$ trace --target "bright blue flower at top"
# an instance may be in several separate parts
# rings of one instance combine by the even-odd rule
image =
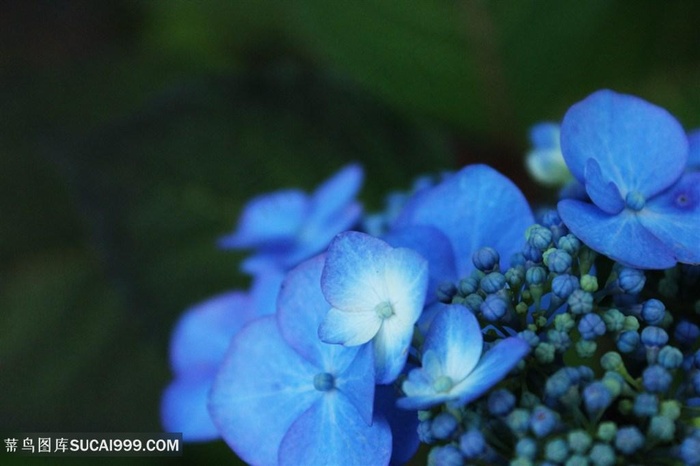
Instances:
[[[349,346],[362,345],[372,340],[375,356],[377,384],[385,384],[394,381],[404,367],[413,334],[413,328],[423,308],[428,282],[428,265],[426,260],[416,252],[407,248],[393,248],[383,241],[366,234],[357,232],[345,232],[338,235],[329,246],[321,284],[324,296],[332,307],[318,329],[318,336],[325,342]]]
[[[245,462],[258,465],[388,464],[391,454],[391,433],[384,416],[373,414],[374,384],[374,366],[372,350],[368,345],[348,348],[338,345],[328,345],[317,339],[316,331],[328,309],[319,286],[324,258],[320,256],[303,263],[289,273],[279,294],[277,316],[263,317],[251,323],[235,336],[212,388],[209,407],[212,416],[224,439]]]
[[[526,166],[531,176],[537,181],[542,184],[550,186],[562,186],[571,181],[572,177],[570,172],[566,165],[561,151],[560,138],[560,125],[550,122],[543,122],[531,127],[529,136],[532,148],[528,153],[526,157]]]
[[[483,247],[491,247],[497,251],[501,258],[510,258],[522,248],[523,232],[535,222],[530,207],[520,190],[508,179],[490,167],[483,165],[471,165],[448,177],[438,185],[420,192],[407,203],[393,226],[397,229],[413,225],[432,226],[446,236],[452,247],[458,277],[466,277],[473,269],[472,256],[474,252]],[[431,257],[425,257],[430,261],[431,273],[434,268],[445,268],[444,264],[435,264]]]
[[[270,270],[263,275],[256,277],[250,292],[232,291],[211,298],[187,310],[179,320],[173,332],[170,344],[170,361],[175,378],[164,391],[161,403],[161,417],[165,431],[182,432],[184,441],[208,441],[218,438],[219,434],[209,415],[207,408],[207,397],[217,371],[222,362],[231,339],[245,324],[259,316],[273,313],[275,309],[275,302],[282,279],[282,272]]]
[[[354,200],[363,180],[363,171],[359,165],[349,165],[342,169],[319,187],[310,196],[300,190],[286,190],[260,196],[253,199],[247,204],[240,218],[236,231],[220,239],[219,244],[224,248],[257,250],[255,254],[241,265],[245,271],[253,273],[271,264],[286,270],[306,259],[324,250],[335,235],[350,228],[359,220],[362,210],[361,205]]]
[[[584,185],[592,203],[568,199],[560,201],[558,205],[559,214],[569,229],[589,247],[631,267],[647,269],[661,269],[673,266],[677,262],[700,263],[700,173],[684,173],[688,156],[688,142],[682,126],[665,110],[636,97],[604,90],[596,92],[569,109],[562,124],[562,148],[565,159],[573,175]]]
[[[412,369],[402,388],[407,397],[397,400],[398,406],[407,409],[426,409],[445,402],[468,403],[479,397],[504,377],[530,350],[529,345],[522,339],[515,337],[506,338],[482,355],[483,339],[481,329],[475,316],[461,305],[440,305],[444,308],[434,317],[422,349],[422,368]]]

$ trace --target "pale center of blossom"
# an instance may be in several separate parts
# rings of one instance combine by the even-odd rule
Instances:
[[[387,300],[377,305],[374,310],[381,319],[386,319],[394,315],[394,310],[392,305]]]
[[[439,393],[443,393],[447,392],[452,388],[454,384],[452,379],[449,376],[443,375],[434,380],[432,386],[435,391]]]
[[[632,210],[636,211],[640,211],[644,207],[645,203],[645,199],[642,193],[635,191],[630,191],[626,196],[625,203],[626,201],[626,206]]]
[[[315,374],[314,381],[314,386],[316,390],[323,391],[327,391],[331,390],[335,388],[335,382],[334,377],[332,374],[326,372]]]

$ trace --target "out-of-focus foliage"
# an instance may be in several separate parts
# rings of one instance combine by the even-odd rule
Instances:
[[[0,360],[3,381],[0,396],[0,431],[157,431],[159,394],[168,380],[167,343],[173,323],[186,306],[222,290],[248,285],[236,268],[240,256],[215,250],[214,240],[232,227],[243,203],[254,194],[291,186],[309,189],[352,159],[365,165],[368,179],[361,198],[373,209],[380,205],[379,195],[389,188],[407,188],[413,176],[475,160],[491,163],[511,175],[521,173],[528,126],[539,120],[558,120],[569,105],[595,89],[605,87],[637,94],[670,110],[689,128],[700,126],[700,27],[700,3],[688,2],[429,1],[401,2],[359,0],[352,2],[261,0],[222,2],[213,0],[5,1],[0,10]],[[187,448],[186,459],[221,463],[234,456],[222,443]]]

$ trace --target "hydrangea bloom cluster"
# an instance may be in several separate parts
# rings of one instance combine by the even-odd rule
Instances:
[[[277,303],[260,316],[254,292],[226,295],[187,315],[212,314],[205,318],[185,317],[175,334],[172,350],[176,379],[165,394],[167,428],[187,424],[173,405],[199,406],[208,398],[207,428],[219,434],[243,460],[255,465],[299,464],[402,464],[414,457],[421,442],[427,464],[563,465],[676,464],[700,465],[700,429],[697,420],[700,398],[700,176],[697,166],[698,139],[695,132],[687,133],[667,111],[633,96],[600,90],[570,108],[560,125],[539,126],[532,156],[560,154],[575,181],[561,192],[559,202],[535,218],[526,199],[512,182],[486,165],[473,165],[419,184],[409,193],[391,194],[386,211],[361,217],[353,206],[358,184],[352,166],[310,197],[339,196],[317,212],[286,207],[284,216],[276,215],[278,202],[255,200],[245,209],[239,230],[224,241],[229,246],[252,248],[256,252],[242,267],[253,274],[276,269],[282,283],[269,288]],[[171,395],[178,390],[196,392],[196,397]],[[549,170],[544,160],[539,173]]]

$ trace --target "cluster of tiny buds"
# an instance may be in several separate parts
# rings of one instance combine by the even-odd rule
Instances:
[[[508,464],[522,466],[536,464],[609,466],[656,457],[700,466],[700,435],[687,408],[700,407],[700,364],[698,312],[678,313],[666,308],[664,294],[650,288],[646,272],[626,267],[594,253],[568,231],[554,211],[544,214],[541,223],[528,228],[524,248],[510,260],[510,268],[504,270],[498,252],[488,246],[477,250],[472,257],[475,270],[457,283],[441,285],[437,295],[442,302],[464,305],[478,317],[488,342],[515,335],[529,343],[532,352],[498,387],[467,407],[440,407],[438,412],[421,412],[420,440],[433,445],[429,458],[429,464]],[[660,280],[668,293],[674,282],[676,291],[699,280],[700,267],[678,267],[672,281],[668,273]]]

